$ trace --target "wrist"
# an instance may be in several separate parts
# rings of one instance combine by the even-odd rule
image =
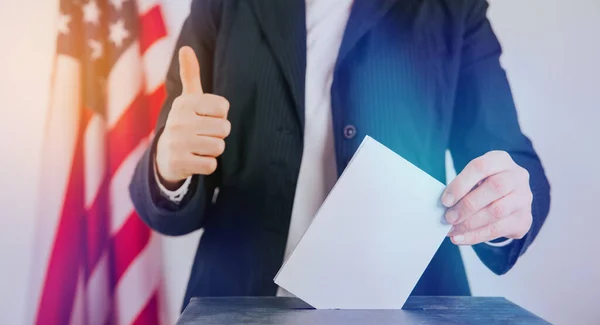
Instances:
[[[160,184],[164,186],[167,190],[174,191],[180,188],[184,183],[186,179],[174,180],[176,181],[169,180],[164,178],[161,174],[159,169],[157,167],[157,176],[160,183]]]
[[[186,180],[186,178],[180,179],[173,179],[163,176],[164,174],[162,173],[157,160],[156,155],[155,156],[153,160],[154,160],[154,166],[153,166],[156,172],[156,176],[161,185],[165,188],[170,191],[174,191],[178,189],[183,185]]]

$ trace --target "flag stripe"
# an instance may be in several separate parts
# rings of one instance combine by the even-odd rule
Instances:
[[[76,287],[82,252],[83,235],[85,231],[83,220],[85,210],[83,204],[84,200],[83,141],[83,136],[79,135],[75,149],[71,172],[69,179],[61,217],[47,270],[38,312],[37,324],[65,324],[69,323]],[[90,118],[90,112],[82,117],[80,130],[84,130]]]
[[[144,308],[147,302],[153,295],[160,282],[160,260],[156,257],[160,255],[160,239],[157,235],[152,233],[148,244],[129,267],[119,281],[115,290],[114,299],[116,304],[119,308],[116,318],[116,325],[128,325],[135,321],[140,310]]]
[[[130,105],[138,96],[142,87],[142,67],[139,50],[139,43],[135,40],[123,53],[114,65],[109,75],[107,83],[108,90],[107,91],[107,119],[109,128],[113,128]],[[145,117],[141,114],[140,118]]]
[[[109,156],[109,166],[108,170],[109,176],[111,178],[130,153],[138,146],[140,142],[147,138],[154,128],[154,122],[158,118],[162,105],[166,96],[166,89],[163,85],[147,96],[138,96],[125,112],[113,129],[109,131],[108,140],[110,149]]]
[[[110,266],[111,268],[108,252],[105,250],[88,279],[87,284],[86,300],[88,313],[87,321],[87,325],[102,325],[107,321],[111,308],[111,300],[112,290],[110,274]]]
[[[133,210],[127,219],[127,220],[116,235],[113,237],[111,245],[115,257],[114,266],[114,278],[118,281],[138,255],[147,245],[150,238],[151,232]]]
[[[131,325],[159,325],[158,308],[158,292],[155,292],[150,300],[143,310],[140,313],[137,318]]]
[[[166,36],[166,27],[162,17],[161,6],[155,5],[142,15],[140,17],[140,30],[141,30],[139,42],[140,46],[140,50],[143,55],[149,47],[158,40]]]
[[[111,180],[110,189],[110,197],[111,205],[110,218],[111,227],[110,234],[115,235],[124,224],[134,209],[133,204],[130,199],[128,190],[128,186],[138,161],[143,154],[148,144],[148,138],[139,143],[138,147],[133,150],[117,171]]]
[[[77,325],[84,324],[86,320],[85,299],[85,291],[84,272],[81,266],[79,271],[77,281],[77,285],[73,307],[73,309],[69,325]]]
[[[145,105],[146,97],[139,94],[126,110],[114,127],[109,132],[108,136],[109,150],[109,177],[112,177],[121,164],[133,150],[139,145],[140,141],[146,138],[152,129],[148,126],[151,125],[150,117],[148,113],[148,107]]]
[[[136,0],[137,8],[138,6],[138,11],[140,16],[143,15],[149,10],[155,6],[160,4],[160,1],[156,0]]]
[[[164,80],[168,69],[168,65],[158,66],[157,67],[156,62],[170,62],[173,49],[173,44],[166,38],[162,38],[151,45],[146,51],[142,59],[144,68],[146,87],[146,93],[154,92],[157,88],[164,85]]]
[[[105,178],[103,182],[100,186],[99,194],[91,207],[89,207],[86,214],[87,244],[86,276],[93,272],[98,261],[106,248],[107,248],[110,236],[109,221],[107,217],[109,207],[108,200],[108,180]]]
[[[85,269],[85,273],[86,279],[93,272],[96,265],[108,243],[109,239],[109,225],[106,216],[108,212],[109,203],[108,188],[108,179],[106,176],[106,152],[105,129],[105,122],[100,115],[94,112],[87,126],[85,131],[84,140],[85,196],[85,206],[87,210],[86,217],[86,233],[87,249]],[[85,112],[93,112],[91,109],[86,109]]]
[[[91,118],[86,128],[84,136],[84,158],[85,180],[85,205],[88,206],[92,205],[105,178],[105,168],[106,164],[105,155],[105,122],[100,114],[94,113]]]

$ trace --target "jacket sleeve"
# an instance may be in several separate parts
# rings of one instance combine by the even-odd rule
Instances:
[[[530,141],[521,131],[516,110],[511,91],[505,72],[499,63],[502,49],[486,16],[488,5],[485,0],[472,0],[466,14],[463,38],[461,63],[449,144],[456,171],[460,172],[471,160],[492,150],[503,150],[509,153],[515,162],[527,170],[530,175],[530,185],[534,198],[532,204],[533,223],[529,232],[520,240],[515,240],[505,247],[494,247],[484,244],[474,245],[475,251],[484,264],[496,274],[504,274],[513,267],[519,257],[523,254],[539,232],[549,212],[550,198],[550,187],[542,165]]]
[[[219,1],[215,0],[193,0],[190,13],[184,23],[167,73],[166,82],[167,98],[160,113],[155,130],[155,138],[138,163],[129,186],[130,195],[135,208],[141,219],[153,229],[161,233],[174,236],[187,234],[201,228],[204,222],[206,207],[211,201],[215,186],[218,170],[212,176],[193,176],[189,191],[180,203],[176,204],[162,196],[154,175],[154,159],[156,144],[163,130],[174,99],[181,94],[182,88],[179,76],[178,51],[182,46],[187,45],[193,48],[200,63],[203,88],[206,92],[212,92],[213,68],[213,56],[218,26]]]

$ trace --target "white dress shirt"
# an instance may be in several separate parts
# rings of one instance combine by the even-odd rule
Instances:
[[[305,88],[305,113],[304,146],[293,206],[284,260],[287,259],[310,224],[314,216],[335,183],[337,179],[337,172],[333,133],[330,92],[333,79],[333,71],[344,32],[349,16],[353,0],[306,0],[306,20],[307,42]],[[277,295],[292,295],[280,288]]]

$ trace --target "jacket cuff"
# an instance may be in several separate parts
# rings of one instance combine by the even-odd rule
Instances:
[[[192,178],[191,176],[185,179],[184,183],[176,190],[170,190],[165,187],[162,183],[157,171],[156,161],[154,155],[152,155],[152,166],[154,177],[155,183],[158,185],[161,195],[166,198],[172,202],[178,204],[182,201],[189,190],[190,185]]]
[[[145,151],[136,171],[136,179],[130,185],[130,193],[133,202],[140,216],[150,227],[159,232],[164,234],[173,236],[186,234],[199,228],[201,224],[200,216],[198,215],[198,211],[202,211],[206,200],[199,190],[204,188],[204,178],[196,175],[191,178],[189,190],[187,194],[179,204],[175,203],[164,197],[161,193],[157,182],[154,176],[153,157],[158,137],[155,137],[150,147]]]

